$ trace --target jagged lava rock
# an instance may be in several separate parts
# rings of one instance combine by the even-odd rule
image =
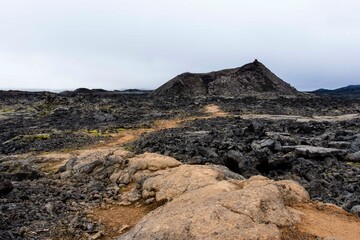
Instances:
[[[348,154],[346,157],[347,160],[353,162],[360,162],[360,151],[357,152]]]
[[[11,192],[13,189],[13,185],[9,180],[1,179],[0,182],[0,196],[4,196]]]
[[[221,96],[230,97],[248,95],[261,94],[286,95],[299,95],[298,91],[287,83],[282,80],[273,73],[259,61],[255,60],[255,61],[238,68],[230,69],[207,73],[184,73],[177,76],[154,91],[151,95],[152,96]]]
[[[296,145],[292,146],[286,146],[282,147],[282,151],[287,152],[295,150],[296,154],[300,156],[309,157],[311,158],[316,157],[325,158],[323,157],[338,156],[344,156],[346,153],[346,151],[340,149],[311,146],[305,145]]]

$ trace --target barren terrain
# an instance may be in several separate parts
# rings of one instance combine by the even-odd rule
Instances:
[[[0,135],[0,191],[0,239],[114,239],[145,239],[163,238],[176,239],[208,239],[207,233],[212,233],[212,239],[236,236],[241,239],[235,229],[242,229],[244,225],[251,227],[246,236],[267,239],[311,239],[335,237],[339,239],[360,239],[360,197],[359,193],[360,131],[359,117],[360,105],[358,100],[332,99],[330,104],[326,98],[310,97],[296,101],[292,99],[220,98],[180,99],[154,99],[140,95],[88,95],[60,96],[49,93],[34,94],[16,93],[1,94],[0,117],[2,128]],[[285,181],[297,197],[281,206],[278,200],[283,197],[281,190],[277,198],[268,199],[252,188],[241,190],[248,184],[263,188],[256,178],[245,180],[258,175],[264,176],[272,187],[268,191],[274,191]],[[257,208],[256,201],[265,202],[270,206],[285,210],[273,213],[262,205]],[[250,202],[248,206],[230,207],[237,198],[243,198]],[[249,210],[259,212],[249,219],[238,213]],[[167,226],[164,222],[155,222],[167,218],[174,220],[174,225]],[[197,224],[202,221],[207,222],[207,228],[201,229]],[[272,217],[281,213],[288,222]],[[251,200],[246,190],[260,198]],[[140,229],[154,229],[158,225],[158,231],[149,232]],[[227,208],[213,206],[217,201]],[[339,206],[320,203],[316,201],[335,204]],[[182,215],[175,209],[183,209]],[[221,220],[213,222],[215,216]],[[193,213],[208,212],[203,215]],[[201,201],[194,196],[201,196]]]

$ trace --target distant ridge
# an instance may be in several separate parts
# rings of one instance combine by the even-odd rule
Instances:
[[[118,90],[114,90],[112,91],[101,89],[93,89],[83,88],[79,88],[73,91],[64,91],[58,94],[65,95],[89,95],[93,94],[98,95],[102,95],[127,94],[133,94],[131,95],[138,94],[148,94],[153,91],[149,90],[133,89]]]
[[[332,90],[324,89],[319,89],[311,92],[311,93],[321,95],[333,95],[347,97],[359,97],[360,95],[360,85],[348,85],[350,86],[343,87],[336,89]]]
[[[229,97],[245,95],[267,94],[282,95],[296,95],[300,93],[293,87],[279,78],[261,63],[257,60],[238,68],[228,69],[207,73],[183,73],[170,80],[153,92],[150,96],[224,96]]]

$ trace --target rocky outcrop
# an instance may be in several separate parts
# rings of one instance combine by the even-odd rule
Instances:
[[[145,216],[136,226],[127,233],[116,238],[120,240],[125,239],[281,239],[281,228],[293,226],[301,220],[300,213],[290,207],[295,204],[309,201],[309,195],[300,185],[292,181],[282,181],[276,182],[260,176],[256,176],[246,180],[224,178],[223,170],[214,166],[181,165],[175,168],[161,171],[149,176],[142,185],[142,192],[152,192],[157,201],[165,200],[169,202]]]
[[[282,235],[280,228],[292,226],[301,220],[300,215],[290,206],[296,203],[309,201],[308,193],[299,185],[291,181],[276,182],[259,176],[246,180],[240,175],[229,171],[226,167],[213,165],[183,165],[174,158],[153,153],[146,153],[135,156],[129,152],[119,149],[100,149],[96,151],[86,151],[76,157],[69,160],[59,171],[60,179],[80,179],[89,178],[94,180],[99,179],[109,184],[108,189],[115,189],[119,192],[117,204],[130,206],[142,201],[146,204],[159,203],[167,203],[144,217],[142,221],[127,233],[119,237],[119,239],[155,239],[159,238],[180,239],[200,239],[209,238],[214,239],[239,237],[244,239],[255,238],[267,238],[280,239]],[[102,191],[98,190],[94,196],[101,199]],[[52,212],[52,205],[45,206],[46,211]],[[120,193],[119,188],[129,189]],[[115,202],[108,198],[107,202]]]
[[[151,94],[153,96],[187,96],[191,97],[198,96],[224,96],[229,97],[260,94],[283,95],[297,95],[299,92],[288,84],[279,78],[261,63],[256,60],[252,63],[250,63],[238,68],[230,69],[207,73],[202,73],[198,74],[194,73],[184,73],[172,79],[160,87]]]
[[[138,169],[132,176],[132,181],[129,185],[137,185],[130,192],[138,192],[138,198],[148,204],[150,199],[154,202],[163,204],[147,214],[133,227],[126,233],[119,235],[116,239],[120,240],[135,239],[310,239],[358,239],[360,235],[359,229],[360,225],[359,219],[346,213],[335,205],[311,202],[308,194],[302,186],[291,180],[274,181],[262,176],[254,176],[246,180],[240,175],[228,171],[225,167],[213,165],[182,165],[174,159],[156,154],[147,154],[129,159],[129,165]],[[149,165],[139,164],[136,158],[141,159],[142,163],[156,159],[157,164],[153,171],[149,171]],[[133,194],[122,194],[132,202]],[[356,215],[359,207],[355,206],[352,210]],[[124,212],[119,212],[118,218],[124,217]],[[128,206],[128,208],[139,208],[135,203],[135,207]]]

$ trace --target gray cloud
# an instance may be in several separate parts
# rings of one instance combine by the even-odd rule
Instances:
[[[359,2],[352,0],[336,1],[332,0],[304,1],[266,0],[245,1],[185,0],[180,1],[150,0],[127,1],[121,0],[86,1],[81,0],[47,1],[5,0],[1,2],[0,15],[0,88],[37,88],[70,89],[81,87],[114,89],[131,88],[142,88],[153,89],[181,72],[204,72],[240,66],[257,58],[283,79],[302,91],[322,87],[333,88],[351,84],[359,84],[360,29]]]

